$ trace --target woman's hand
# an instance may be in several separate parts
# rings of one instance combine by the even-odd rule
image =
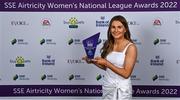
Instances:
[[[108,67],[107,66],[107,62],[109,62],[105,59],[101,57],[96,57],[93,59],[91,60],[96,64],[104,66]]]
[[[100,68],[104,70],[106,70],[106,65],[107,61],[104,59],[100,57],[96,57],[95,59],[90,59],[86,56],[85,56],[81,59],[84,60],[89,64],[93,64]]]
[[[85,56],[81,58],[83,59],[81,60],[85,60],[86,62],[86,63],[90,64],[94,62],[86,56]]]

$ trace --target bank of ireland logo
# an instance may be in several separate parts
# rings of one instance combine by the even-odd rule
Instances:
[[[155,58],[150,59],[150,65],[153,66],[164,66],[164,64],[165,60],[159,57],[161,56],[158,55],[156,56],[155,57]]]
[[[108,27],[109,25],[109,20],[105,20],[105,16],[101,16],[99,20],[96,20],[96,27]]]
[[[16,67],[24,67],[24,58],[20,56],[19,55],[16,59]]]

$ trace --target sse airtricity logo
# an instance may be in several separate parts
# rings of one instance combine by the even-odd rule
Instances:
[[[13,79],[14,81],[19,80],[24,80],[25,81],[30,80],[30,78],[23,74],[17,74],[13,76]]]
[[[40,40],[40,45],[45,45],[43,44],[50,45],[56,45],[56,42],[52,39],[49,38],[47,39],[44,38]]]
[[[17,39],[15,38],[11,40],[11,44],[14,45],[16,44],[21,45],[28,45],[28,41],[27,43],[24,39]]]

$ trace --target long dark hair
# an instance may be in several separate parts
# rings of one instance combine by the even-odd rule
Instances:
[[[125,34],[124,35],[125,39],[126,39],[133,43],[132,39],[131,38],[130,29],[129,31],[128,23],[124,17],[120,15],[116,15],[118,16],[114,16],[111,20],[109,24],[109,27],[107,33],[107,39],[104,44],[102,48],[101,49],[101,53],[102,51],[101,56],[102,58],[106,58],[107,55],[113,50],[114,40],[114,39],[110,31],[112,24],[113,21],[120,21],[124,26],[126,30]]]

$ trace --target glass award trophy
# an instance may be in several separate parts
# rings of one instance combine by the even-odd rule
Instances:
[[[91,36],[86,39],[83,40],[83,45],[88,59],[90,60],[94,58],[95,53],[98,42],[99,36],[100,36],[100,32],[96,34],[92,36]]]

